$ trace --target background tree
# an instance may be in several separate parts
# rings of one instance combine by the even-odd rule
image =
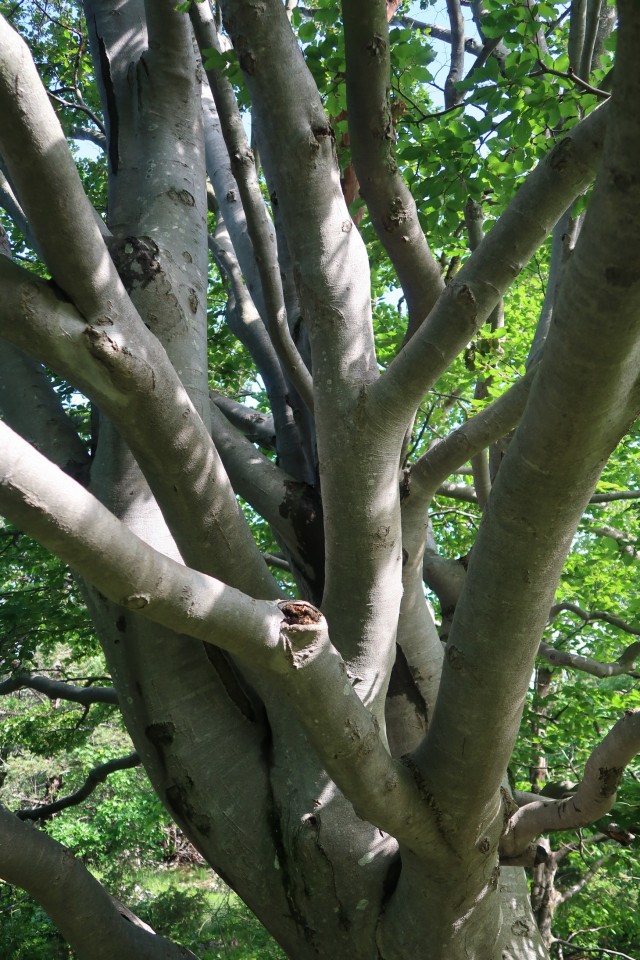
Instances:
[[[156,792],[204,858],[238,891],[291,957],[534,958],[546,950],[531,913],[523,868],[545,860],[540,834],[594,824],[609,812],[624,769],[640,748],[640,718],[632,691],[607,705],[622,714],[610,731],[585,732],[571,796],[541,797],[538,773],[514,792],[507,775],[531,678],[537,651],[553,666],[583,670],[589,677],[631,676],[637,654],[634,640],[612,660],[603,650],[635,629],[627,593],[577,597],[576,584],[600,544],[635,563],[633,518],[621,511],[639,492],[624,488],[636,442],[631,426],[638,413],[640,188],[637,174],[640,12],[632,0],[619,3],[620,28],[613,84],[609,51],[617,13],[604,2],[470,5],[478,38],[466,40],[462,3],[447,0],[448,28],[419,25],[391,3],[354,0],[311,8],[223,0],[221,27],[208,5],[85,0],[83,17],[63,1],[39,18],[29,5],[7,8],[0,24],[1,200],[13,223],[0,260],[1,511],[77,571],[126,726]],[[0,875],[36,896],[81,958],[184,956],[186,951],[123,917],[104,889],[50,837],[1,810]],[[575,650],[562,647],[564,613],[617,630]],[[86,156],[76,165],[64,134],[105,149],[108,188]],[[430,35],[449,44],[442,109],[430,99],[435,70]],[[231,341],[218,328],[222,282],[228,327],[246,349],[241,371],[223,356]],[[230,377],[246,393],[249,356],[256,371],[247,404],[229,395]],[[540,742],[549,711],[534,700],[533,736]],[[46,93],[25,42],[9,21],[25,33],[49,87]],[[425,581],[440,605],[440,635],[426,597]],[[255,153],[247,143],[241,111],[250,109]],[[536,771],[550,756],[534,742]],[[90,423],[82,414],[80,395],[91,399]],[[467,507],[447,513],[442,496]]]

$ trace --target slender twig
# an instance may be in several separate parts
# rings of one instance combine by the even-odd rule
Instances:
[[[624,960],[634,960],[636,959],[627,954],[617,951],[600,947],[580,947],[573,944],[569,941],[556,939],[552,942],[555,944],[559,944],[572,950],[578,953],[584,952],[593,953],[603,953],[608,955],[620,957]]]
[[[576,74],[573,68],[569,67],[567,71],[560,71],[545,65],[542,61],[538,61],[538,69],[540,73],[547,74],[572,81],[575,85],[586,92],[592,93],[600,99],[605,100],[610,99],[611,93],[593,86]]]
[[[586,611],[576,604],[568,601],[564,601],[556,604],[551,608],[549,616],[549,623],[553,620],[562,612],[569,612],[573,613],[586,623],[597,621],[601,621],[606,622],[617,628],[633,635],[640,636],[640,628],[633,626],[626,621],[605,611]]]
[[[141,764],[140,758],[136,751],[124,756],[97,766],[91,770],[83,786],[74,793],[48,804],[44,804],[38,807],[16,811],[16,816],[21,820],[43,820],[64,809],[81,803],[111,774],[118,771],[134,768]]]
[[[70,109],[78,110],[85,113],[98,127],[101,133],[106,137],[106,129],[101,121],[92,110],[83,104],[70,102],[65,100],[61,97],[49,90],[48,93],[49,97],[64,107]]]

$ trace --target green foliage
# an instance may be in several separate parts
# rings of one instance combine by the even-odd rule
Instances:
[[[86,656],[99,650],[83,600],[80,596],[76,582],[66,566],[32,540],[0,521],[0,621],[2,628],[0,635],[0,665],[3,671],[30,670],[36,661],[36,650],[45,655],[50,654],[54,647],[64,643],[63,666],[72,664],[77,656]],[[52,605],[51,600],[55,595],[56,603]]]
[[[0,882],[0,954],[9,960],[72,960],[73,954],[45,912],[33,901],[11,885]]]
[[[134,874],[126,878],[123,891],[132,890],[134,897],[127,899],[136,913],[157,931],[189,947],[203,960],[217,960],[228,957],[240,960],[284,960],[284,954],[239,898],[220,881],[208,872],[197,868],[192,868],[153,874]]]

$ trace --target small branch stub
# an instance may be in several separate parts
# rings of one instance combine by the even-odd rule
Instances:
[[[311,662],[320,652],[326,639],[326,630],[321,630],[321,625],[324,621],[322,614],[311,604],[305,601],[285,601],[277,603],[284,617],[281,627],[281,634],[290,664],[297,669]]]
[[[282,601],[278,605],[283,614],[286,624],[291,627],[301,627],[320,623],[322,619],[322,615],[314,606],[307,602],[303,601]]]

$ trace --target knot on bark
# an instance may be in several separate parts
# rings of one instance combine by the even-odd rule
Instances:
[[[288,626],[303,626],[316,624],[322,621],[322,614],[311,604],[305,601],[285,601],[278,604]]]

